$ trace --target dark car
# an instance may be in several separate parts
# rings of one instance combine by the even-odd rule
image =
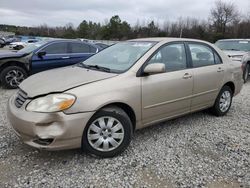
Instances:
[[[10,89],[17,88],[20,83],[27,77],[38,72],[44,71],[50,69],[72,65],[80,62],[85,60],[91,56],[99,51],[99,47],[92,44],[74,40],[52,40],[54,41],[38,42],[33,44],[29,44],[28,46],[17,52],[4,53],[0,53],[0,80],[3,86]]]

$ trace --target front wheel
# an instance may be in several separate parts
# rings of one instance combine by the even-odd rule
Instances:
[[[27,78],[27,73],[22,67],[16,66],[7,66],[9,67],[4,68],[0,75],[1,82],[4,87],[10,89],[16,89],[21,82],[26,78]]]
[[[84,131],[82,141],[82,147],[90,153],[102,157],[112,157],[117,155],[124,151],[130,143],[132,136],[132,124],[130,119],[126,113],[122,109],[115,106],[111,106],[102,109],[99,111],[91,118]]]
[[[214,105],[211,109],[212,113],[216,115],[217,116],[223,116],[229,111],[230,107],[231,107],[233,94],[231,88],[228,86],[223,86],[220,92],[217,97]]]

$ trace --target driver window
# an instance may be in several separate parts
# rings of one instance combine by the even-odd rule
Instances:
[[[171,44],[160,48],[160,49],[149,61],[148,63],[164,63],[166,68],[167,73],[168,72],[182,70],[187,68],[186,57],[185,49],[184,44]]]

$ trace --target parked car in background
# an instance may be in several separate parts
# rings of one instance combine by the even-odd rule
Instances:
[[[14,42],[10,43],[9,45],[9,49],[14,50],[19,50],[23,48],[32,43],[35,43],[40,41],[36,39],[30,39],[26,41]]]
[[[0,48],[3,48],[6,44],[4,39],[2,38],[0,38]]]
[[[99,51],[99,47],[92,44],[87,43],[74,40],[54,40],[50,41],[46,41],[34,43],[29,45],[25,48],[16,52],[6,53],[0,53],[0,79],[3,86],[7,88],[17,88],[20,83],[27,77],[32,74],[50,69],[72,65],[80,62],[85,60],[91,56]]]
[[[243,84],[241,63],[234,63],[219,49],[210,43],[198,40],[175,38],[147,38],[121,42],[107,48],[83,62],[73,66],[55,70],[43,72],[32,76],[20,84],[20,90],[11,97],[8,104],[8,117],[15,131],[25,143],[36,148],[52,150],[75,148],[82,148],[91,153],[103,157],[112,157],[122,152],[129,144],[135,130],[189,113],[209,108],[216,116],[223,116],[229,111],[233,97],[239,93]]]
[[[19,37],[13,36],[9,36],[4,38],[6,46],[7,45],[8,45],[13,42],[20,42],[21,40],[21,38]]]
[[[244,71],[243,78],[245,82],[248,80],[250,67],[250,39],[224,39],[216,42],[215,45],[219,47],[222,50],[234,61],[238,61],[242,62],[243,70]]]

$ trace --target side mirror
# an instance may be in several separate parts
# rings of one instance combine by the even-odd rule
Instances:
[[[165,64],[161,63],[155,63],[147,65],[144,69],[144,73],[151,75],[149,74],[155,74],[162,73],[166,72],[165,68]]]
[[[45,51],[41,51],[37,53],[37,56],[41,58],[46,55],[46,52]]]

